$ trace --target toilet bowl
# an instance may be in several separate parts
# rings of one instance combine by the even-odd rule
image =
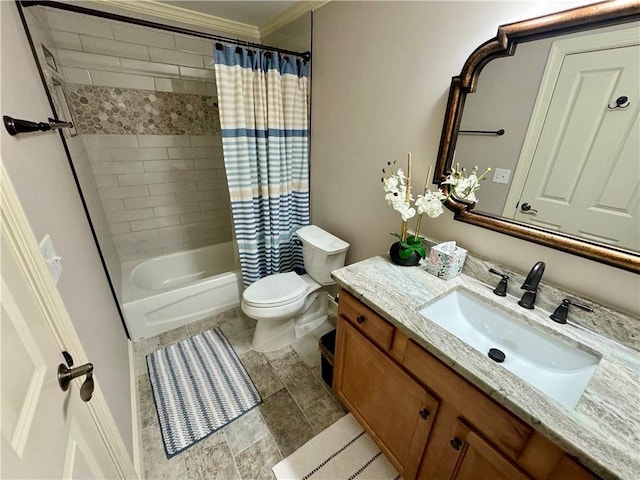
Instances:
[[[274,274],[263,278],[248,287],[243,293],[241,308],[245,314],[257,321],[252,343],[254,350],[264,352],[281,349],[315,330],[326,321],[328,314],[327,292],[324,287],[334,283],[330,276],[331,271],[344,265],[344,261],[349,244],[315,226],[307,226],[299,229],[297,233],[303,245],[303,257],[307,274],[299,275],[294,272]]]

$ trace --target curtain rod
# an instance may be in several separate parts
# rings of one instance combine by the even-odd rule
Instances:
[[[201,32],[185,28],[173,26],[108,12],[101,11],[75,5],[48,0],[17,0],[23,7],[27,7],[39,5],[98,17],[167,31],[233,44],[247,46],[253,48],[272,51],[289,55],[300,57],[305,61],[309,61],[311,57],[311,52],[298,52],[251,42],[209,33]]]

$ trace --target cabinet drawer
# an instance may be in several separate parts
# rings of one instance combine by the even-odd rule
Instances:
[[[446,398],[448,403],[456,410],[476,429],[481,432],[495,444],[500,450],[513,459],[517,459],[532,432],[531,428],[508,412],[445,365],[412,341],[408,341],[403,365],[432,391],[441,398]]]
[[[380,347],[387,351],[390,350],[393,338],[395,328],[372,310],[364,305],[345,291],[341,290],[339,299],[338,314],[350,322],[358,330]]]

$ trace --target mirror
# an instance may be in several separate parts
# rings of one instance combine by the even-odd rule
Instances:
[[[487,228],[631,271],[640,272],[640,227],[638,223],[640,196],[639,134],[640,90],[638,60],[640,15],[635,2],[605,2],[499,27],[497,36],[477,48],[467,60],[459,76],[453,76],[433,182],[441,184],[455,164],[495,169],[483,184],[479,203],[471,204],[450,198],[445,205],[455,213],[455,219]]]

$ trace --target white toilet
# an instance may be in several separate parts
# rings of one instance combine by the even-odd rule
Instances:
[[[257,321],[252,346],[256,351],[265,352],[281,349],[316,329],[326,320],[328,312],[327,293],[323,287],[335,283],[330,276],[331,271],[344,266],[345,258],[349,244],[314,225],[298,228],[297,235],[302,242],[302,249],[305,269],[307,274],[299,275],[294,272],[273,274],[259,280],[244,290],[241,306],[244,313]]]

